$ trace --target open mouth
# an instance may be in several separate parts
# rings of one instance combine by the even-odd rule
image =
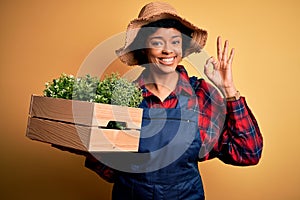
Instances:
[[[174,63],[176,56],[175,57],[161,58],[158,59],[160,60],[161,64],[168,65],[172,65]]]

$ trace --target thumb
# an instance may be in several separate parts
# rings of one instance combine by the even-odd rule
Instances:
[[[213,64],[214,66],[215,60],[213,56],[211,56],[211,57],[207,59],[205,64],[204,67],[204,71],[205,75],[210,76],[208,75],[212,73],[209,69],[210,64]]]

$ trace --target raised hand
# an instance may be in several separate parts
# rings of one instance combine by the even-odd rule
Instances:
[[[204,67],[204,72],[208,79],[214,83],[221,91],[225,97],[230,97],[235,95],[237,91],[234,84],[232,74],[232,65],[234,54],[234,49],[231,49],[229,57],[228,56],[228,49],[229,43],[226,39],[224,46],[224,49],[222,49],[222,41],[220,35],[217,39],[217,59],[213,56],[208,59],[207,59],[206,63]],[[209,69],[209,64],[213,64],[213,70]]]

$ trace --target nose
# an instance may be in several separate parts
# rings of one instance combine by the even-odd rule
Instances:
[[[174,51],[171,47],[171,45],[167,43],[163,46],[165,47],[162,49],[162,53],[166,55],[172,54]]]

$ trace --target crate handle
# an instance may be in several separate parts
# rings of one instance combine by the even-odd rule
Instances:
[[[122,121],[109,121],[106,127],[108,129],[114,129],[123,130],[127,129],[127,123]]]

